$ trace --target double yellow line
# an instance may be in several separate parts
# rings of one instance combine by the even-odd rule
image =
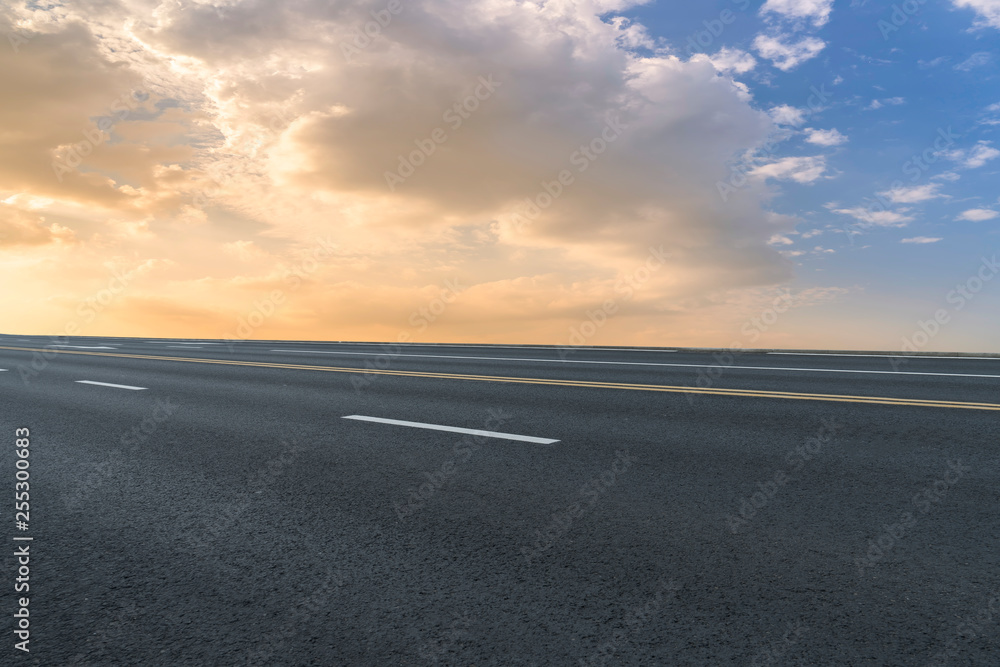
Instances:
[[[815,394],[744,389],[720,389],[679,386],[532,378],[390,370],[322,366],[162,356],[11,347],[0,346],[0,350],[10,350],[31,352],[123,358],[281,369],[386,375],[427,378],[591,388],[742,397],[835,402],[1000,411],[1000,404],[986,403],[824,394]]]

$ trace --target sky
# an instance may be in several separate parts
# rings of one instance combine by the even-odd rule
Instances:
[[[1000,0],[723,0],[711,1],[317,0],[78,0],[0,4],[0,332],[27,334],[255,339],[1000,352],[1000,234]]]

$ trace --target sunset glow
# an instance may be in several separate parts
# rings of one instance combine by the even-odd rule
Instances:
[[[768,1],[757,11],[746,2],[646,3],[630,0],[347,2],[97,0],[48,6],[13,1],[0,8],[0,27],[8,37],[0,50],[0,308],[0,330],[9,333],[163,337],[865,349],[899,350],[922,330],[914,346],[928,350],[1000,351],[1000,284],[989,264],[997,246],[1000,89],[996,77],[996,3],[962,0],[930,4],[903,23],[848,3]],[[951,93],[919,89],[941,73]],[[931,336],[921,326],[943,309],[947,317]],[[930,43],[922,27],[952,35]],[[906,160],[923,155],[922,170]]]

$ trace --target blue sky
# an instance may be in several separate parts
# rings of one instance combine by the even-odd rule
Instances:
[[[784,182],[774,190],[773,210],[802,218],[796,234],[785,235],[800,267],[794,280],[803,286],[835,283],[858,291],[848,301],[829,308],[879,317],[899,313],[893,325],[904,337],[909,319],[934,311],[956,283],[962,283],[999,247],[1000,199],[1000,74],[1000,3],[981,2],[982,12],[948,2],[907,3],[867,1],[777,3],[829,12],[821,27],[808,19],[774,20],[778,15],[761,11],[765,3],[745,0],[719,0],[712,2],[657,2],[632,10],[628,16],[646,26],[661,47],[712,55],[725,48],[748,53],[758,61],[754,69],[733,75],[747,86],[761,109],[787,105],[802,112],[802,117],[786,127],[792,135],[775,149],[774,156],[824,156],[825,175],[807,183]],[[968,306],[964,324],[954,327],[948,338],[958,345],[983,344],[982,331],[961,333],[957,329],[986,327],[1000,341],[1000,322],[991,314],[1000,310],[1000,286],[983,289]],[[824,42],[821,52],[793,66],[780,69],[754,46],[761,33],[781,35],[792,41],[812,37]],[[808,143],[809,129],[835,130],[846,139],[832,147]],[[886,210],[896,215],[880,223],[864,218],[864,213]],[[938,137],[948,137],[949,144],[941,151],[934,148]],[[894,184],[902,188],[895,203],[890,193]],[[929,148],[930,162],[914,161]]]

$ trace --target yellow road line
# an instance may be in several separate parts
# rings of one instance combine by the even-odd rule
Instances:
[[[1000,411],[1000,404],[986,403],[827,394],[810,394],[804,393],[746,389],[720,389],[679,386],[623,383],[459,374],[411,371],[318,366],[309,365],[162,356],[11,347],[0,346],[0,350],[7,350],[59,354],[95,356],[193,363],[242,366],[265,368],[371,374],[429,378],[590,388],[596,388],[741,397],[839,402]]]

